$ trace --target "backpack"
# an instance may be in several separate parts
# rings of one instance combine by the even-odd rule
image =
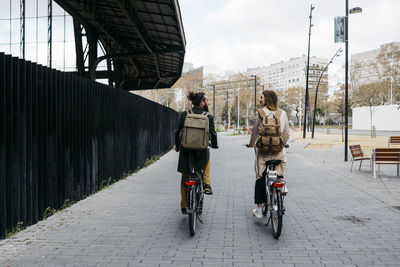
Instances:
[[[256,146],[259,150],[261,152],[268,154],[274,154],[283,150],[284,145],[280,129],[280,117],[282,113],[282,109],[278,109],[275,114],[271,113],[267,115],[263,109],[257,109],[258,112],[262,118],[262,121],[259,128],[258,138],[256,142]]]
[[[193,114],[192,110],[188,110],[187,115],[185,119],[184,126],[180,133],[181,141],[181,146],[187,149],[202,150],[207,149],[209,144],[209,120],[207,116],[208,114],[206,111],[201,114]]]

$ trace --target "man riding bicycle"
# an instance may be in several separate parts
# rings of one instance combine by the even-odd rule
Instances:
[[[189,153],[195,152],[194,165],[195,169],[204,170],[204,192],[207,194],[212,194],[210,183],[210,175],[209,150],[208,148],[197,150],[189,149],[182,146],[182,135],[185,124],[186,117],[190,114],[202,114],[208,117],[208,133],[206,133],[210,138],[212,148],[218,148],[217,139],[217,134],[215,130],[213,115],[208,114],[208,101],[206,96],[203,92],[196,93],[190,92],[188,98],[193,105],[192,109],[181,113],[179,120],[178,127],[175,133],[175,148],[177,152],[180,150],[178,166],[178,172],[182,173],[181,182],[181,210],[184,215],[186,213],[187,197],[186,186],[184,182],[189,177],[190,171]],[[183,137],[187,139],[187,136]]]

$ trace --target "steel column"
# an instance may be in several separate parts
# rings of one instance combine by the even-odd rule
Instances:
[[[50,68],[52,68],[52,0],[48,0],[48,43],[47,66]]]

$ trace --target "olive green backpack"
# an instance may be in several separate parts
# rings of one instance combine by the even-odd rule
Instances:
[[[180,133],[181,141],[181,146],[187,149],[202,150],[208,148],[209,140],[209,120],[207,116],[208,114],[206,111],[201,114],[193,114],[192,110],[188,110],[187,115],[185,119],[184,126]]]

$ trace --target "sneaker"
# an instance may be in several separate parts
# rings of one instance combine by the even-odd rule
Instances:
[[[253,209],[253,214],[255,217],[260,219],[264,217],[263,216],[261,208],[257,208]]]
[[[288,191],[286,184],[285,184],[282,191],[282,195],[285,196],[287,195]]]
[[[204,184],[203,189],[204,189],[204,193],[208,195],[212,195],[213,193],[213,192],[210,185],[208,184]]]
[[[182,208],[181,207],[181,211],[183,215],[187,214],[186,207]]]

